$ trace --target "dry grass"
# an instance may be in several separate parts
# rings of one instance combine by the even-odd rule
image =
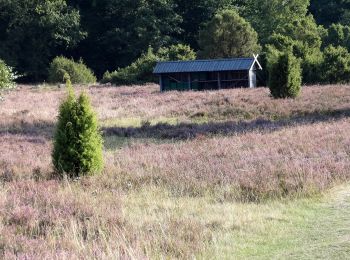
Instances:
[[[210,121],[227,120],[233,120],[274,119],[288,118],[296,116],[318,113],[325,113],[349,108],[350,98],[349,86],[321,86],[303,88],[301,97],[295,100],[274,100],[269,97],[268,89],[248,89],[226,90],[207,92],[177,92],[159,93],[157,85],[148,86],[122,87],[92,87],[87,90],[92,97],[94,105],[102,122],[113,124],[121,121],[125,123],[129,119],[133,127],[136,120],[145,121],[168,119],[176,119],[182,122],[189,122],[203,118]],[[1,102],[0,118],[2,127],[22,123],[32,124],[37,123],[54,123],[58,105],[65,92],[64,89],[49,90],[35,87],[22,86],[16,90],[6,95],[5,100]]]
[[[54,180],[51,175],[51,138],[56,118],[58,105],[65,92],[61,89],[46,89],[23,86],[16,90],[5,94],[0,107],[0,255],[5,258],[80,259],[84,257],[90,259],[167,257],[176,258],[191,258],[208,250],[217,239],[215,234],[240,230],[247,223],[235,222],[231,228],[220,219],[210,218],[207,212],[191,213],[190,206],[201,202],[208,210],[217,207],[218,212],[239,202],[260,202],[270,198],[302,197],[324,191],[335,184],[350,179],[350,118],[350,86],[329,86],[304,88],[302,96],[295,100],[272,100],[265,89],[241,90],[227,90],[215,92],[176,92],[160,94],[154,84],[146,87],[93,87],[88,90],[104,127],[106,167],[102,175],[71,181]],[[246,209],[242,205],[242,219]]]
[[[120,171],[124,181],[136,188],[142,187],[145,183],[165,185],[176,196],[201,196],[209,192],[215,194],[215,198],[224,200],[226,199],[259,200],[265,197],[279,197],[299,195],[322,191],[332,185],[334,181],[342,181],[350,178],[350,139],[347,134],[350,130],[350,120],[344,119],[337,122],[329,123],[320,123],[304,126],[288,128],[267,134],[256,132],[230,137],[199,137],[191,141],[167,144],[136,144],[116,152],[111,159],[117,167],[110,166],[108,171],[112,174]]]

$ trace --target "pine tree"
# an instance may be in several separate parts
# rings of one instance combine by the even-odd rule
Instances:
[[[99,129],[97,117],[92,108],[87,94],[83,93],[76,99],[69,79],[67,79],[68,97],[61,105],[59,109],[59,113],[58,122],[54,138],[54,147],[52,155],[53,160],[53,164],[57,173],[61,175],[66,174],[70,177],[77,177],[83,174],[89,174],[96,173],[102,170],[103,166],[103,156],[102,152],[103,148],[103,141]]]
[[[300,60],[295,57],[291,53],[287,52],[279,55],[273,62],[270,57],[269,66],[269,73],[270,77],[269,82],[269,86],[271,94],[274,98],[293,98],[297,97],[300,93],[301,89],[301,81],[302,83],[301,75],[301,71]]]

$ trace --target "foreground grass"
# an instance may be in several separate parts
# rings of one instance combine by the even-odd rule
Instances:
[[[306,221],[301,223],[298,229],[298,236],[291,237],[296,241],[297,247],[288,249],[284,254],[296,259],[306,258],[313,259],[345,259],[349,257],[350,251],[350,217],[350,190],[349,186],[344,186],[340,187],[336,187],[326,194],[329,196],[322,204],[318,203],[312,209],[310,218]]]
[[[350,228],[350,186],[341,186],[333,189],[322,197],[285,201],[271,201],[263,204],[215,203],[209,197],[201,198],[184,198],[176,199],[158,188],[155,188],[140,192],[131,192],[127,197],[126,217],[140,229],[148,224],[149,232],[154,232],[153,228],[161,230],[157,241],[165,241],[169,251],[176,252],[180,255],[188,252],[180,250],[193,250],[193,240],[186,245],[178,245],[183,241],[179,241],[168,232],[169,219],[176,219],[191,223],[197,223],[202,227],[192,239],[197,240],[201,247],[200,252],[196,255],[200,259],[291,259],[345,259],[350,253],[350,240],[349,236]],[[163,253],[152,250],[152,242],[147,246],[151,257],[158,257]],[[177,226],[172,228],[181,230],[181,227]]]
[[[71,184],[64,181],[58,185],[54,183],[16,183],[14,188],[0,188],[1,199],[0,254],[4,259],[113,259],[117,258],[138,259],[190,258],[207,259],[344,259],[349,255],[350,243],[349,235],[350,228],[350,185],[337,187],[321,196],[291,200],[274,200],[258,203],[219,202],[211,196],[191,197],[174,197],[165,187],[155,186],[146,186],[142,189],[133,189],[120,196],[118,191],[99,190],[86,179]]]

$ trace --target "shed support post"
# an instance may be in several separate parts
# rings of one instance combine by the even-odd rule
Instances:
[[[217,75],[218,77],[218,89],[221,89],[221,75],[219,71]]]
[[[249,88],[256,88],[257,86],[256,71],[254,70],[249,70]]]
[[[160,91],[163,92],[164,91],[163,80],[163,75],[159,75],[159,77]]]
[[[192,89],[191,84],[191,75],[192,74],[188,73],[188,87],[190,91]]]

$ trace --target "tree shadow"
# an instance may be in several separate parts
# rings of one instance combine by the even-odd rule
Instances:
[[[262,132],[271,132],[279,130],[283,128],[304,125],[308,125],[323,122],[338,120],[345,118],[350,117],[350,108],[342,109],[326,111],[317,111],[310,113],[306,113],[288,118],[277,120],[258,119],[251,121],[244,121],[236,122],[232,121],[228,122],[211,122],[202,124],[190,123],[182,123],[177,125],[173,125],[162,123],[155,125],[145,124],[140,127],[107,127],[102,129],[105,137],[113,136],[123,138],[138,138],[183,140],[195,138],[199,136],[230,135],[234,135],[257,131]]]
[[[106,127],[102,128],[103,135],[105,139],[111,141],[113,147],[120,147],[131,143],[138,140],[147,142],[147,140],[160,143],[172,141],[192,139],[201,136],[230,135],[237,135],[256,131],[265,133],[279,130],[283,128],[304,125],[308,125],[323,122],[338,120],[350,117],[350,107],[344,109],[340,109],[299,114],[292,117],[276,120],[257,119],[250,121],[245,121],[211,122],[202,124],[194,123],[182,123],[177,125],[173,125],[165,123],[161,123],[154,125],[144,124],[140,127]],[[53,138],[55,126],[53,122],[40,121],[33,123],[21,121],[17,123],[8,125],[0,124],[0,137],[8,134],[13,135],[20,135],[32,137],[40,137],[48,140]]]
[[[31,137],[41,137],[47,139],[52,139],[53,137],[55,125],[52,122],[42,121],[31,123],[33,122],[27,122],[22,121],[7,125],[1,124],[0,125],[0,136],[7,135],[21,135]]]

